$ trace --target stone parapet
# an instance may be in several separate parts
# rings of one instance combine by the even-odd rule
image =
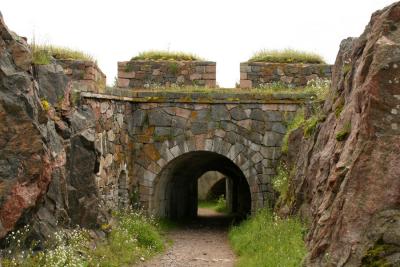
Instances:
[[[80,91],[91,92],[104,92],[106,85],[106,76],[100,69],[95,62],[90,61],[72,60],[57,60],[57,63],[62,66],[67,77],[70,78],[73,84],[73,88]]]
[[[123,88],[149,88],[160,87],[183,86],[203,86],[212,88],[216,87],[216,63],[207,61],[175,61],[165,60],[163,61],[137,60],[132,61],[118,62],[118,87]]]
[[[331,79],[332,71],[332,65],[322,64],[295,64],[279,63],[257,62],[244,62],[240,64],[240,88],[254,88],[273,83],[281,83],[290,87],[301,87],[307,85],[308,81],[318,78],[327,79]]]

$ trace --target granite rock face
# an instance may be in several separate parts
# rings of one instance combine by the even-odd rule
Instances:
[[[5,24],[3,18],[0,18],[0,172],[0,238],[4,237],[9,231],[27,223],[32,226],[32,235],[41,240],[59,227],[66,227],[78,225],[89,227],[95,227],[105,220],[106,216],[101,209],[100,201],[95,184],[95,176],[98,166],[98,152],[95,148],[95,127],[93,111],[87,106],[75,107],[71,101],[72,80],[64,74],[64,68],[56,62],[43,66],[33,66],[30,48],[24,39],[9,30]]]
[[[332,95],[325,103],[324,110],[327,119],[318,126],[314,135],[308,138],[302,138],[302,130],[295,131],[289,139],[289,165],[296,170],[291,186],[293,196],[292,213],[299,213],[310,221],[310,230],[306,239],[309,251],[306,262],[306,266],[387,266],[398,266],[400,262],[400,102],[400,3],[397,2],[386,8],[374,13],[364,33],[357,39],[347,39],[342,42],[333,71]],[[305,155],[300,158],[295,155]]]
[[[17,36],[7,28],[2,18],[0,18],[0,137],[0,193],[0,237],[4,237],[16,224],[26,211],[34,207],[44,194],[51,179],[52,167],[52,156],[49,148],[43,140],[44,136],[40,129],[40,125],[45,125],[48,120],[42,107],[30,72],[31,52],[25,40]]]

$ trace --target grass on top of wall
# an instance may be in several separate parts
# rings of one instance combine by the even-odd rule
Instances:
[[[183,52],[177,51],[152,50],[148,51],[145,51],[141,52],[136,56],[131,59],[132,60],[161,60],[182,61],[196,61],[201,60],[203,59],[194,54],[190,53]]]
[[[325,63],[323,57],[315,53],[297,50],[292,49],[276,50],[268,50],[264,49],[255,53],[249,60],[249,62],[258,62],[281,63],[307,63],[320,64]]]
[[[306,254],[306,249],[303,237],[305,229],[300,221],[295,218],[282,219],[266,208],[258,211],[256,215],[245,221],[238,226],[232,228],[229,234],[229,238],[235,252],[239,257],[237,264],[238,267],[278,267],[282,266],[289,267],[296,267],[300,266],[303,259]]]
[[[74,60],[95,61],[95,59],[90,55],[84,52],[65,47],[50,45],[44,45],[32,44],[31,46],[33,57],[33,63],[39,65],[43,65],[50,64],[52,58],[62,60]]]

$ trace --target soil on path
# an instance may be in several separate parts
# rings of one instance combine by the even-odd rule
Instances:
[[[228,229],[232,219],[224,214],[218,213],[210,209],[199,208],[198,213],[199,215],[197,219],[185,225],[172,230],[168,232],[167,237],[172,240],[173,244],[166,251],[163,255],[160,255],[147,262],[141,263],[137,266],[144,267],[197,267],[201,266],[230,267],[234,266],[235,256],[228,243]]]

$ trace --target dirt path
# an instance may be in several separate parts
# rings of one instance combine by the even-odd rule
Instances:
[[[195,221],[184,226],[170,231],[167,236],[173,241],[173,245],[167,249],[163,255],[157,256],[148,262],[141,263],[137,266],[144,267],[196,267],[201,266],[230,267],[234,266],[235,256],[229,245],[227,235],[230,218],[223,215],[212,210],[208,209],[199,208],[199,218]]]

